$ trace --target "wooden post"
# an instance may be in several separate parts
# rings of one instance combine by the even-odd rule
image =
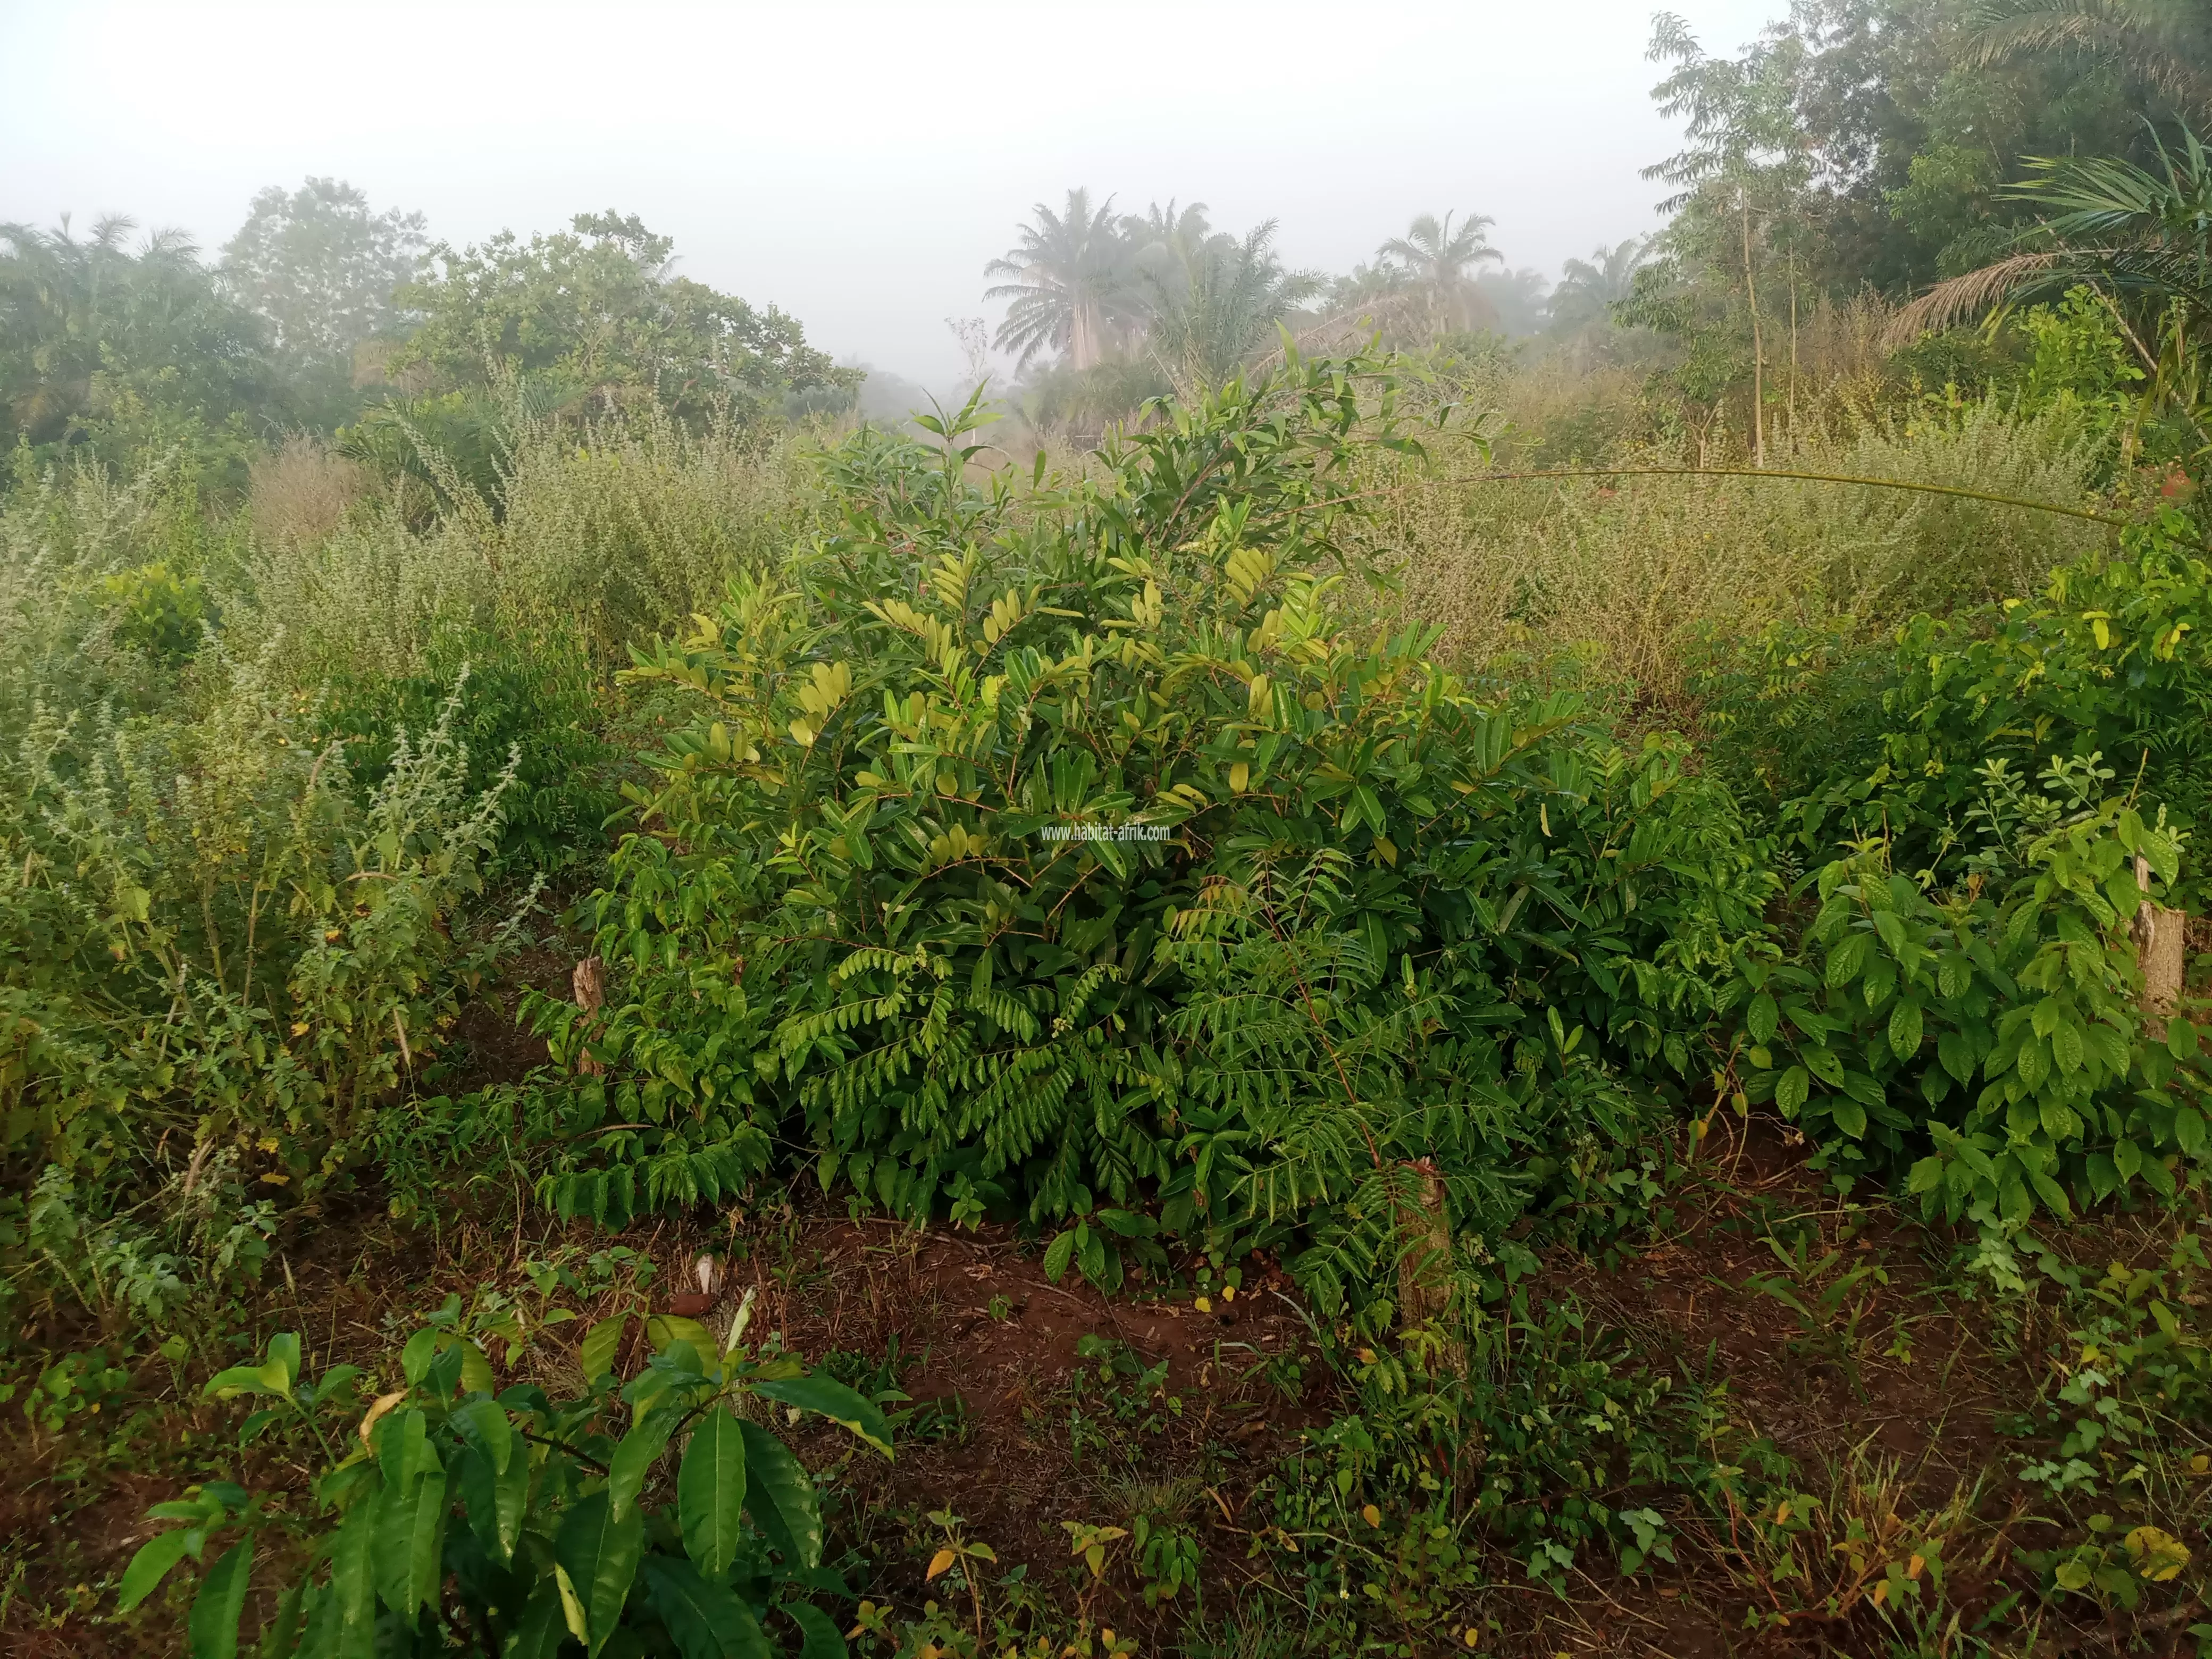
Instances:
[[[1425,1158],[1410,1166],[1415,1182],[1412,1200],[1401,1206],[1398,1220],[1402,1243],[1399,1267],[1399,1312],[1401,1331],[1443,1316],[1448,1310],[1450,1290],[1452,1244],[1444,1182],[1433,1161]]]
[[[572,974],[572,987],[575,1002],[586,1016],[587,1027],[596,1026],[598,1015],[603,1010],[605,1000],[605,968],[602,960],[594,955],[579,961]],[[579,1072],[588,1076],[604,1073],[604,1065],[586,1051],[579,1060]]]
[[[2154,903],[2148,899],[2149,872],[2147,860],[2139,855],[2135,861],[2136,878],[2145,895],[2130,927],[2144,980],[2141,1005],[2148,1033],[2154,1041],[2165,1042],[2169,1021],[2181,995],[2185,969],[2185,912]]]

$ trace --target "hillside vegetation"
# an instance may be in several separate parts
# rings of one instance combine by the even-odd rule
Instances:
[[[612,212],[457,251],[331,179],[265,193],[218,263],[166,240],[0,228],[0,374],[15,459],[0,506],[0,1422],[21,1476],[0,1506],[0,1630],[21,1654],[986,1656],[1592,1653],[2020,1656],[2212,1647],[2206,828],[2212,819],[2212,562],[2206,532],[2204,34],[2149,3],[2110,9],[2120,48],[2087,62],[2071,10],[1925,11],[1869,33],[1822,5],[1723,61],[1660,19],[1661,98],[1689,127],[1663,235],[1573,262],[1556,289],[1496,274],[1482,216],[1424,216],[1346,276],[1297,272],[1190,205],[1127,215],[1079,190],[990,267],[1020,378],[880,424],[789,315],[668,274],[669,243]],[[1957,101],[1977,81],[2073,101],[2003,129],[2017,165],[1985,178]],[[1832,94],[1856,76],[1894,116],[1869,149]],[[317,287],[285,263],[305,225],[351,261]]]

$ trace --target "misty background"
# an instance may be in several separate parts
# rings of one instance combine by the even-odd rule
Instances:
[[[1237,232],[1273,217],[1286,266],[1346,272],[1424,212],[1486,213],[1505,265],[1557,279],[1563,261],[1656,228],[1662,189],[1638,171],[1678,147],[1679,130],[1653,108],[1649,0],[1577,0],[1564,6],[1133,4],[1115,8],[818,4],[771,7],[384,6],[372,14],[332,7],[37,5],[6,0],[0,27],[11,94],[0,106],[0,222],[87,226],[107,212],[185,232],[210,258],[236,232],[257,190],[332,175],[361,189],[375,209],[422,212],[428,238],[463,246],[497,233],[563,230],[576,213],[617,210],[674,241],[681,275],[793,314],[830,356],[945,389],[966,363],[946,319],[1004,314],[982,300],[984,264],[1007,249],[1032,207],[1082,185],[1125,213],[1170,200],[1206,202],[1214,226]],[[1684,0],[1674,7],[1712,51],[1732,52],[1773,16],[1773,0]]]

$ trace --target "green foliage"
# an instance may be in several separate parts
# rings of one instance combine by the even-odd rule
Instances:
[[[1494,1231],[1533,1194],[1598,1185],[1640,1122],[1622,1067],[1656,1080],[1682,1074],[1729,953],[1766,895],[1725,796],[1686,771],[1677,744],[1620,748],[1572,702],[1484,704],[1427,659],[1425,635],[1356,640],[1332,607],[1334,589],[1358,573],[1357,507],[1328,482],[1366,445],[1407,445],[1379,366],[1296,362],[1277,379],[1231,383],[1113,453],[1106,476],[1030,494],[966,481],[963,414],[943,453],[866,431],[828,459],[838,523],[783,574],[739,576],[721,615],[641,656],[636,678],[686,690],[702,715],[670,741],[639,832],[617,851],[614,884],[587,904],[599,951],[623,977],[601,1022],[546,997],[529,1007],[563,1067],[587,1055],[607,1069],[569,1085],[569,1148],[545,1189],[559,1208],[617,1223],[640,1208],[708,1200],[767,1166],[772,1136],[790,1135],[863,1203],[1082,1224],[1064,1249],[1111,1282],[1152,1202],[1170,1231],[1293,1226],[1316,1205],[1339,1216],[1311,1279],[1335,1296],[1376,1261],[1412,1159],[1442,1156],[1455,1209]]]
[[[310,1198],[365,1153],[377,1112],[441,1048],[463,994],[508,945],[511,929],[484,926],[462,910],[498,837],[502,780],[471,796],[451,698],[426,731],[395,740],[387,775],[364,796],[354,789],[341,751],[312,745],[313,708],[216,650],[202,655],[223,689],[200,718],[38,713],[5,759],[7,807],[0,811],[8,891],[0,915],[0,1154],[27,1183],[34,1174],[52,1216],[76,1214],[99,1188],[165,1196],[162,1212],[218,1257],[235,1260],[242,1240],[204,1206],[232,1172],[264,1194]],[[32,1242],[67,1273],[80,1224],[51,1220],[45,1246]],[[115,1237],[131,1283],[153,1267],[155,1246]],[[139,1311],[159,1318],[167,1291]],[[99,1249],[79,1258],[99,1274]]]
[[[337,679],[319,710],[324,737],[342,741],[356,787],[374,789],[384,783],[407,732],[429,729],[442,719],[467,759],[464,787],[473,794],[500,789],[499,842],[484,872],[490,878],[554,877],[602,856],[606,843],[603,825],[622,805],[611,777],[617,753],[601,734],[606,718],[590,664],[575,641],[563,637],[525,639],[483,632],[459,641],[439,642],[424,672],[396,679]]]
[[[2140,1182],[2165,1200],[2207,1155],[2205,1065],[2190,1021],[2176,1018],[2163,1044],[2146,1039],[2129,921],[2174,880],[2180,860],[2178,838],[2117,800],[2077,811],[2026,844],[2021,872],[1998,893],[1984,893],[1980,878],[1945,895],[1893,870],[1887,848],[1871,843],[1819,874],[1820,909],[1794,959],[1771,950],[1745,957],[1733,997],[1743,1029],[1729,1063],[1747,1067],[1740,1099],[1767,1103],[1810,1133],[1840,1178],[1904,1174],[1929,1214],[2019,1225],[2040,1206],[2063,1215]]]
[[[549,379],[575,396],[618,401],[659,398],[680,413],[704,417],[733,398],[749,407],[792,391],[853,383],[853,375],[805,343],[799,324],[772,306],[763,310],[668,270],[673,243],[647,231],[635,216],[609,214],[577,216],[571,232],[535,235],[526,243],[504,231],[481,247],[458,251],[442,242],[429,251],[430,271],[398,291],[394,303],[421,313],[421,324],[391,362],[395,369],[418,362],[459,386],[480,385],[503,363],[526,377]]]
[[[0,445],[66,445],[83,441],[120,415],[126,422],[149,410],[215,425],[259,406],[271,388],[261,321],[221,294],[187,238],[173,231],[151,235],[135,252],[127,243],[133,222],[118,216],[100,219],[87,239],[76,238],[66,223],[48,233],[24,224],[0,225]]]
[[[2100,764],[2148,820],[2161,813],[2182,832],[2212,815],[2206,711],[2212,708],[2212,571],[2185,517],[2172,511],[2121,532],[2119,550],[2061,568],[2039,595],[1965,616],[1913,617],[1886,650],[1861,640],[1846,623],[1826,629],[1779,629],[1712,652],[1692,688],[1705,703],[1716,763],[1801,854],[1819,858],[1838,842],[1887,837],[1896,867],[1944,887],[2018,862],[2021,842],[2051,828],[2067,808],[2071,785],[2052,795],[2033,787]],[[2173,902],[2194,905],[2203,878],[2192,869],[2180,876]]]
[[[1510,1549],[1529,1579],[1566,1595],[1569,1573],[1592,1552],[1611,1554],[1628,1574],[1674,1559],[1673,1528],[1652,1505],[1743,1474],[1713,1462],[1711,1402],[1638,1367],[1618,1337],[1590,1327],[1578,1305],[1554,1302],[1536,1310],[1517,1291],[1496,1315],[1469,1318],[1462,1351],[1418,1343],[1399,1355],[1364,1349],[1340,1358],[1353,1408],[1302,1436],[1302,1444],[1261,1487],[1270,1524],[1257,1538],[1317,1613],[1349,1595],[1352,1619],[1419,1627],[1448,1618],[1467,1592],[1489,1583],[1485,1542]]]
[[[757,1355],[743,1343],[741,1321],[720,1346],[689,1322],[665,1322],[641,1370],[621,1386],[586,1341],[586,1393],[557,1403],[532,1383],[495,1392],[489,1363],[472,1342],[433,1325],[416,1332],[400,1355],[404,1386],[378,1399],[314,1485],[321,1518],[306,1575],[282,1590],[258,1651],[272,1656],[459,1653],[556,1655],[571,1638],[591,1659],[605,1650],[667,1652],[693,1659],[842,1651],[836,1624],[811,1598],[849,1595],[825,1557],[819,1495],[812,1478],[783,1443],[748,1414],[765,1405],[823,1414],[889,1456],[890,1432],[876,1407],[787,1357]],[[149,1518],[184,1522],[143,1547],[123,1576],[122,1611],[144,1600],[182,1558],[201,1560],[211,1540],[238,1528],[243,1534],[203,1573],[189,1617],[191,1659],[234,1656],[263,1514],[260,1498],[220,1483],[149,1511]],[[299,1338],[275,1337],[261,1365],[232,1367],[207,1384],[213,1396],[257,1395],[314,1428],[331,1401],[349,1398],[357,1374],[342,1366],[311,1386],[301,1376]],[[800,1638],[796,1649],[771,1633],[787,1626]]]

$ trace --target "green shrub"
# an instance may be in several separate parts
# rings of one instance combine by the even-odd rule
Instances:
[[[2171,888],[2180,864],[2179,838],[2117,800],[2071,811],[2060,824],[2027,840],[2021,873],[1997,894],[1978,874],[1956,890],[1933,893],[1892,866],[1888,849],[1876,842],[1821,870],[1817,884],[1821,904],[1796,957],[1747,953],[1735,994],[1742,1020],[1743,1099],[1771,1103],[1816,1139],[1822,1160],[1841,1175],[1903,1176],[1930,1215],[2017,1226],[2040,1206],[2066,1216],[2138,1182],[2171,1200],[2185,1165],[2199,1171],[2212,1154],[2205,1127],[2209,1072],[2190,1020],[2172,1018],[2163,1043],[2147,1037],[2138,1002],[2142,980],[2126,927],[2140,906]],[[2137,859],[2156,884],[2139,884]]]
[[[396,742],[386,777],[366,795],[355,790],[341,750],[312,744],[313,702],[277,691],[254,665],[231,662],[218,647],[202,652],[202,671],[223,677],[200,710],[125,720],[104,710],[39,717],[0,763],[0,1155],[10,1182],[63,1179],[76,1210],[97,1221],[110,1194],[165,1194],[161,1213],[187,1231],[207,1232],[194,1193],[227,1168],[263,1197],[310,1198],[366,1152],[377,1113],[443,1045],[460,1000],[508,945],[511,929],[485,924],[467,910],[499,832],[504,775],[482,793],[469,793],[450,700],[426,730]]]
[[[586,1393],[557,1403],[533,1383],[499,1390],[483,1351],[449,1324],[420,1329],[400,1354],[404,1388],[379,1398],[337,1455],[322,1423],[356,1410],[356,1368],[341,1365],[309,1385],[296,1334],[274,1338],[262,1364],[234,1366],[213,1378],[206,1392],[222,1400],[247,1395],[270,1401],[246,1431],[290,1419],[322,1441],[329,1466],[314,1484],[320,1518],[307,1572],[280,1594],[257,1650],[280,1659],[473,1652],[553,1656],[572,1638],[585,1652],[770,1655],[792,1650],[768,1635],[787,1621],[806,1653],[842,1651],[838,1625],[811,1597],[850,1598],[829,1565],[815,1480],[775,1435],[743,1411],[815,1411],[889,1456],[890,1431],[876,1406],[786,1356],[753,1352],[735,1321],[726,1345],[690,1321],[656,1320],[649,1359],[625,1385],[610,1370],[624,1322],[618,1317],[585,1338]],[[149,1515],[176,1524],[142,1547],[123,1576],[122,1610],[143,1601],[184,1556],[204,1559],[212,1540],[236,1537],[204,1570],[188,1620],[193,1659],[235,1653],[266,1502],[234,1485],[215,1482]]]
[[[560,1209],[617,1223],[638,1210],[711,1199],[763,1169],[784,1136],[866,1203],[1082,1224],[1085,1267],[1119,1273],[1102,1238],[1141,1233],[1135,1211],[1158,1201],[1167,1224],[1235,1231],[1333,1204],[1355,1232],[1364,1181],[1397,1182],[1432,1146],[1468,1223],[1493,1228],[1500,1195],[1607,1163],[1603,1106],[1625,1140],[1635,1128],[1620,1067],[1656,1081],[1686,1073],[1723,967],[1767,894],[1726,794],[1687,773],[1679,744],[1621,750],[1569,699],[1522,708],[1480,704],[1425,656],[1429,634],[1358,640],[1340,628],[1331,594],[1351,578],[1359,503],[1331,487],[1364,445],[1407,442],[1376,365],[1303,363],[1162,415],[1096,478],[1025,495],[968,483],[957,422],[944,452],[864,431],[829,459],[836,527],[778,571],[738,577],[720,617],[641,657],[637,677],[686,689],[702,712],[658,761],[665,776],[586,912],[618,980],[603,1021],[544,996],[527,1005],[562,1066],[604,1065],[568,1085],[568,1145],[545,1190]]]
[[[2041,776],[2054,761],[2079,764],[2098,756],[2147,818],[2163,810],[2179,831],[2208,821],[2212,806],[2212,571],[2188,520],[2172,511],[2121,532],[2119,550],[2061,568],[2039,597],[1954,618],[1916,616],[1879,659],[1853,647],[1847,635],[1771,632],[1741,652],[1717,652],[1700,683],[1723,769],[1746,782],[1760,780],[1775,818],[1796,846],[1818,860],[1839,843],[1887,836],[1897,866],[1946,887],[1966,878],[1991,832],[1989,764],[1999,761],[2017,785]],[[2187,872],[2171,901],[2191,908],[2201,899],[2203,875]]]
[[[587,659],[573,641],[559,637],[524,639],[479,632],[461,641],[433,647],[428,672],[393,678],[349,677],[335,680],[321,711],[324,738],[342,741],[356,783],[372,790],[386,779],[404,733],[428,729],[454,699],[448,727],[467,757],[465,787],[471,793],[501,788],[501,820],[497,849],[485,872],[494,878],[552,877],[595,860],[606,849],[605,822],[623,804],[611,780],[617,752],[600,734],[608,720]]]

